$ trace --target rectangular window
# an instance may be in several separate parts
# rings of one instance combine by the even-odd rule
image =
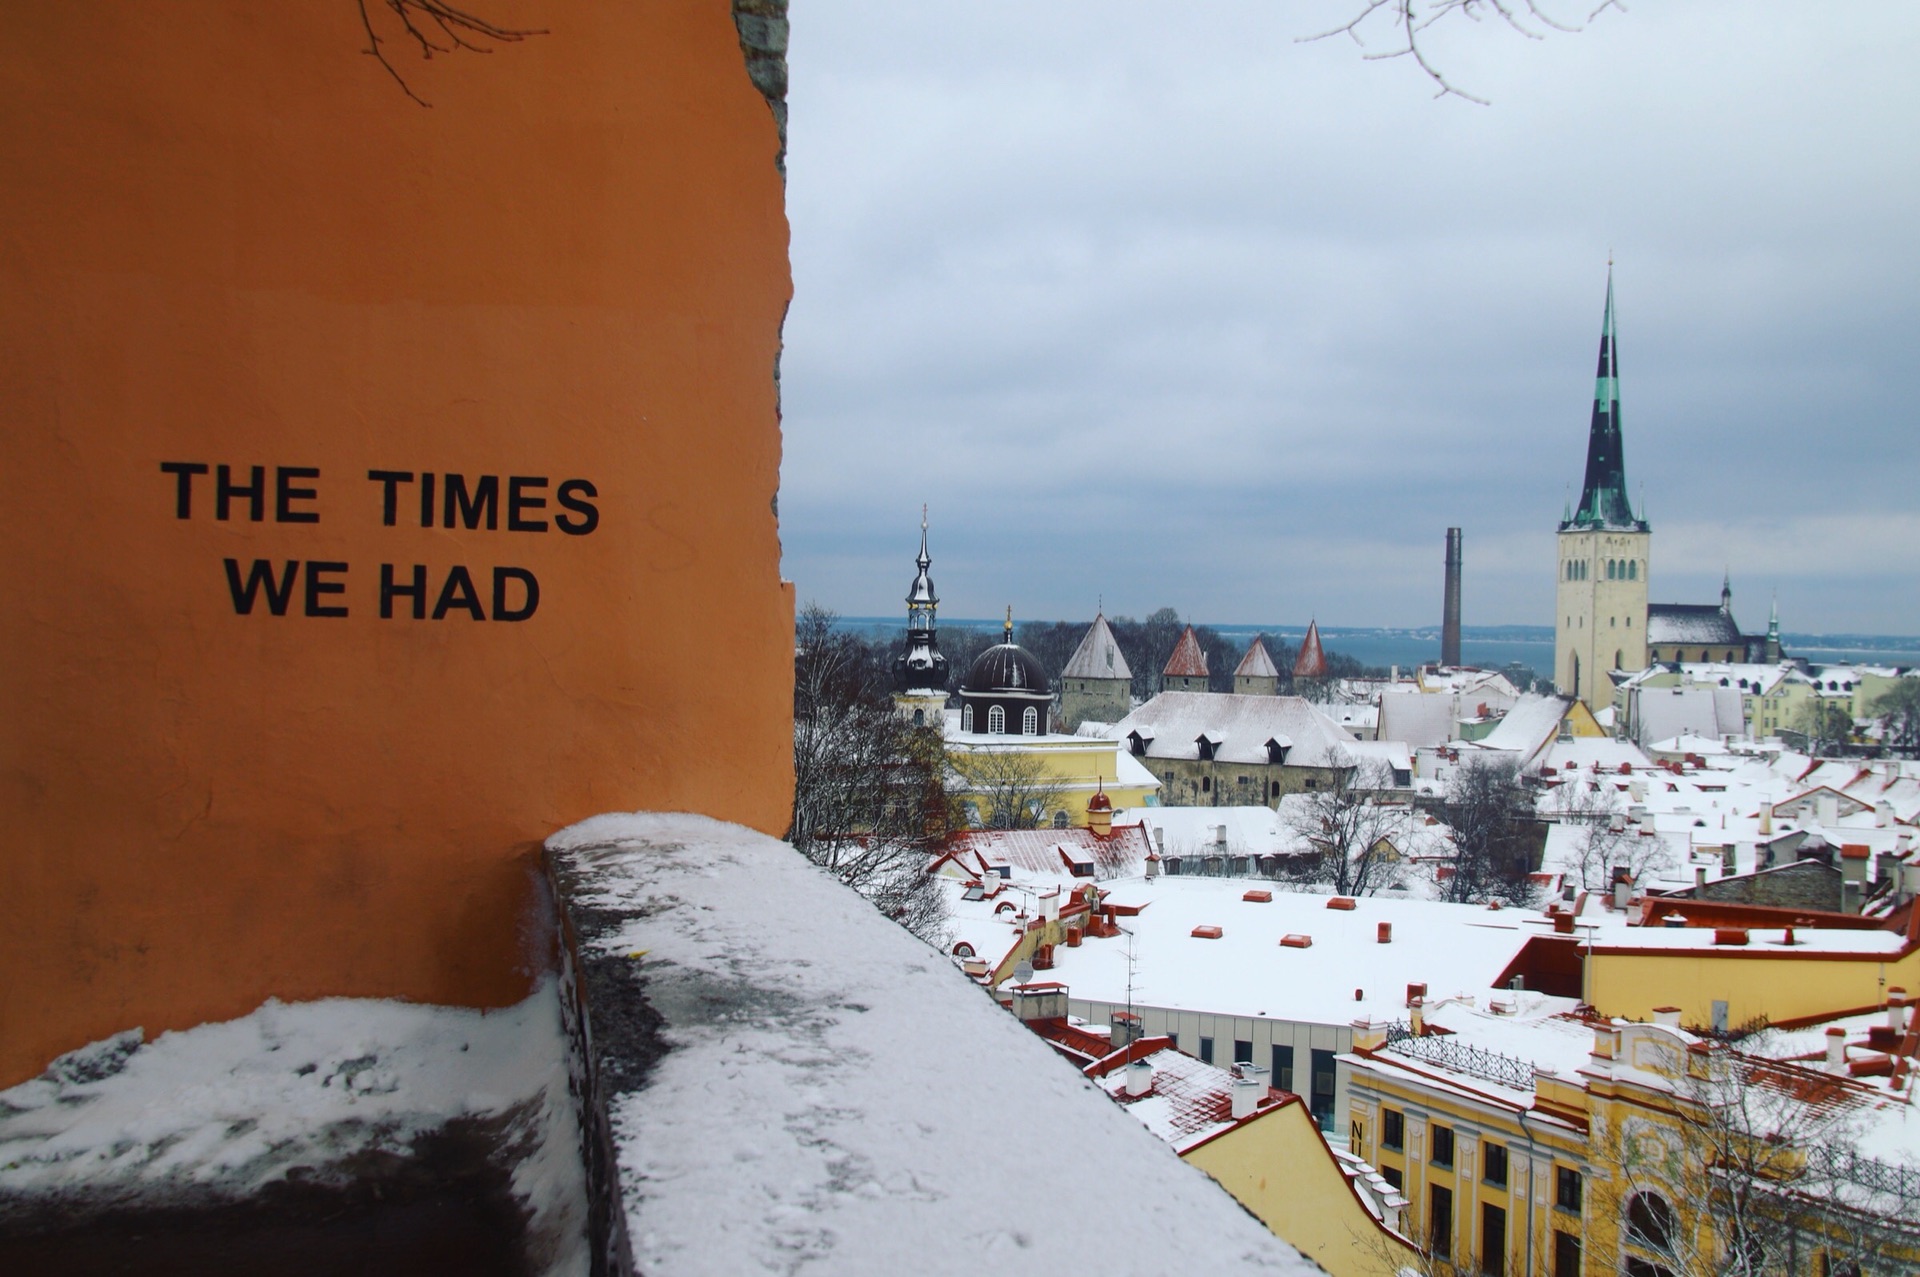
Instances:
[[[1403,1176],[1400,1169],[1386,1166],[1379,1167],[1382,1176],[1391,1187],[1397,1191],[1403,1189]]]
[[[1627,1277],[1673,1277],[1672,1273],[1666,1268],[1642,1258],[1630,1256],[1626,1259],[1624,1270]]]
[[[1382,1114],[1381,1141],[1383,1147],[1400,1151],[1404,1146],[1404,1114],[1398,1110],[1383,1109]]]
[[[1497,1143],[1487,1142],[1484,1146],[1484,1179],[1488,1184],[1505,1187],[1508,1182],[1508,1151],[1506,1147]]]
[[[1235,1040],[1233,1048],[1233,1062],[1237,1064],[1242,1063],[1251,1063],[1253,1059],[1253,1045],[1251,1041]]]
[[[1439,1185],[1431,1185],[1430,1190],[1430,1211],[1428,1223],[1428,1236],[1434,1257],[1444,1263],[1450,1263],[1453,1246],[1453,1195],[1450,1189]]]
[[[1314,1049],[1310,1051],[1312,1093],[1309,1105],[1310,1109],[1323,1131],[1332,1129],[1335,1089],[1335,1051]]]
[[[1554,1230],[1554,1245],[1553,1277],[1581,1277],[1582,1245],[1580,1236],[1561,1230]]]
[[[1506,1211],[1494,1204],[1482,1204],[1481,1271],[1488,1277],[1505,1277],[1506,1239]]]
[[[1199,1040],[1198,1058],[1204,1062],[1213,1063],[1213,1038],[1203,1035]]]
[[[1436,1124],[1432,1129],[1431,1163],[1437,1167],[1452,1168],[1454,1161],[1454,1134],[1451,1128]]]
[[[1583,1186],[1580,1171],[1566,1167],[1556,1167],[1556,1205],[1559,1209],[1578,1214],[1582,1209]]]
[[[1271,1085],[1281,1090],[1290,1092],[1294,1091],[1293,1076],[1293,1047],[1276,1045],[1271,1048],[1272,1062],[1272,1074]]]

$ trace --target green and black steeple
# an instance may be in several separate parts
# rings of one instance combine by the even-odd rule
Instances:
[[[1634,515],[1625,483],[1620,415],[1612,281],[1610,261],[1595,394],[1583,491],[1579,505],[1561,526],[1563,530],[1601,529],[1647,531],[1647,523]]]

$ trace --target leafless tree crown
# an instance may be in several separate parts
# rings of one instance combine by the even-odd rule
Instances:
[[[1487,102],[1455,84],[1432,58],[1426,38],[1434,24],[1455,16],[1477,22],[1489,18],[1529,39],[1544,39],[1548,31],[1577,32],[1584,25],[1555,16],[1540,0],[1361,0],[1357,13],[1345,23],[1303,39],[1310,42],[1345,35],[1366,51],[1363,56],[1370,60],[1410,58],[1436,87],[1436,97],[1455,96],[1484,106]],[[1626,10],[1622,0],[1603,0],[1586,15],[1584,22],[1591,22],[1608,9]],[[1381,46],[1369,45],[1366,32],[1381,28],[1391,33],[1390,42]]]
[[[385,39],[378,33],[369,5],[391,11],[398,19],[401,31],[414,42],[423,60],[461,50],[479,53],[491,53],[490,43],[516,43],[532,35],[545,34],[545,30],[504,27],[442,0],[355,0],[369,46],[363,51],[375,57],[407,96],[423,107],[432,106],[413,90],[384,51]]]

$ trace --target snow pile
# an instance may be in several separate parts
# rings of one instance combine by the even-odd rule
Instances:
[[[523,1002],[495,1012],[343,997],[288,1005],[272,999],[248,1016],[161,1035],[149,1043],[136,1028],[62,1056],[40,1077],[0,1093],[0,1198],[19,1204],[54,1200],[78,1210],[203,1204],[244,1199],[279,1181],[349,1183],[369,1154],[407,1157],[415,1140],[460,1119],[486,1119],[499,1130],[499,1144],[513,1157],[512,1190],[529,1215],[530,1249],[549,1255],[549,1273],[586,1272],[585,1190],[556,989],[550,980]]]
[[[581,963],[634,963],[669,1049],[643,1080],[609,1098],[625,1218],[638,1269],[652,1275],[791,1272],[958,1274],[1067,1271],[1091,1264],[1130,1274],[1216,1270],[1309,1273],[1318,1271],[1244,1212],[1219,1186],[1177,1157],[933,951],[781,843],[744,829],[693,816],[598,816],[547,843],[574,889],[567,905],[580,929]],[[1061,1179],[1095,1186],[1062,1210]]]

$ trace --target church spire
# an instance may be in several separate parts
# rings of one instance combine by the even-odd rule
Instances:
[[[920,547],[916,560],[917,571],[907,595],[907,631],[905,648],[895,660],[894,671],[896,691],[944,691],[948,674],[947,658],[938,649],[936,627],[938,598],[930,575],[927,511],[923,504]]]
[[[1620,417],[1613,291],[1610,261],[1588,452],[1581,500],[1564,528],[1603,528],[1644,531],[1647,525],[1633,513],[1625,481]]]

